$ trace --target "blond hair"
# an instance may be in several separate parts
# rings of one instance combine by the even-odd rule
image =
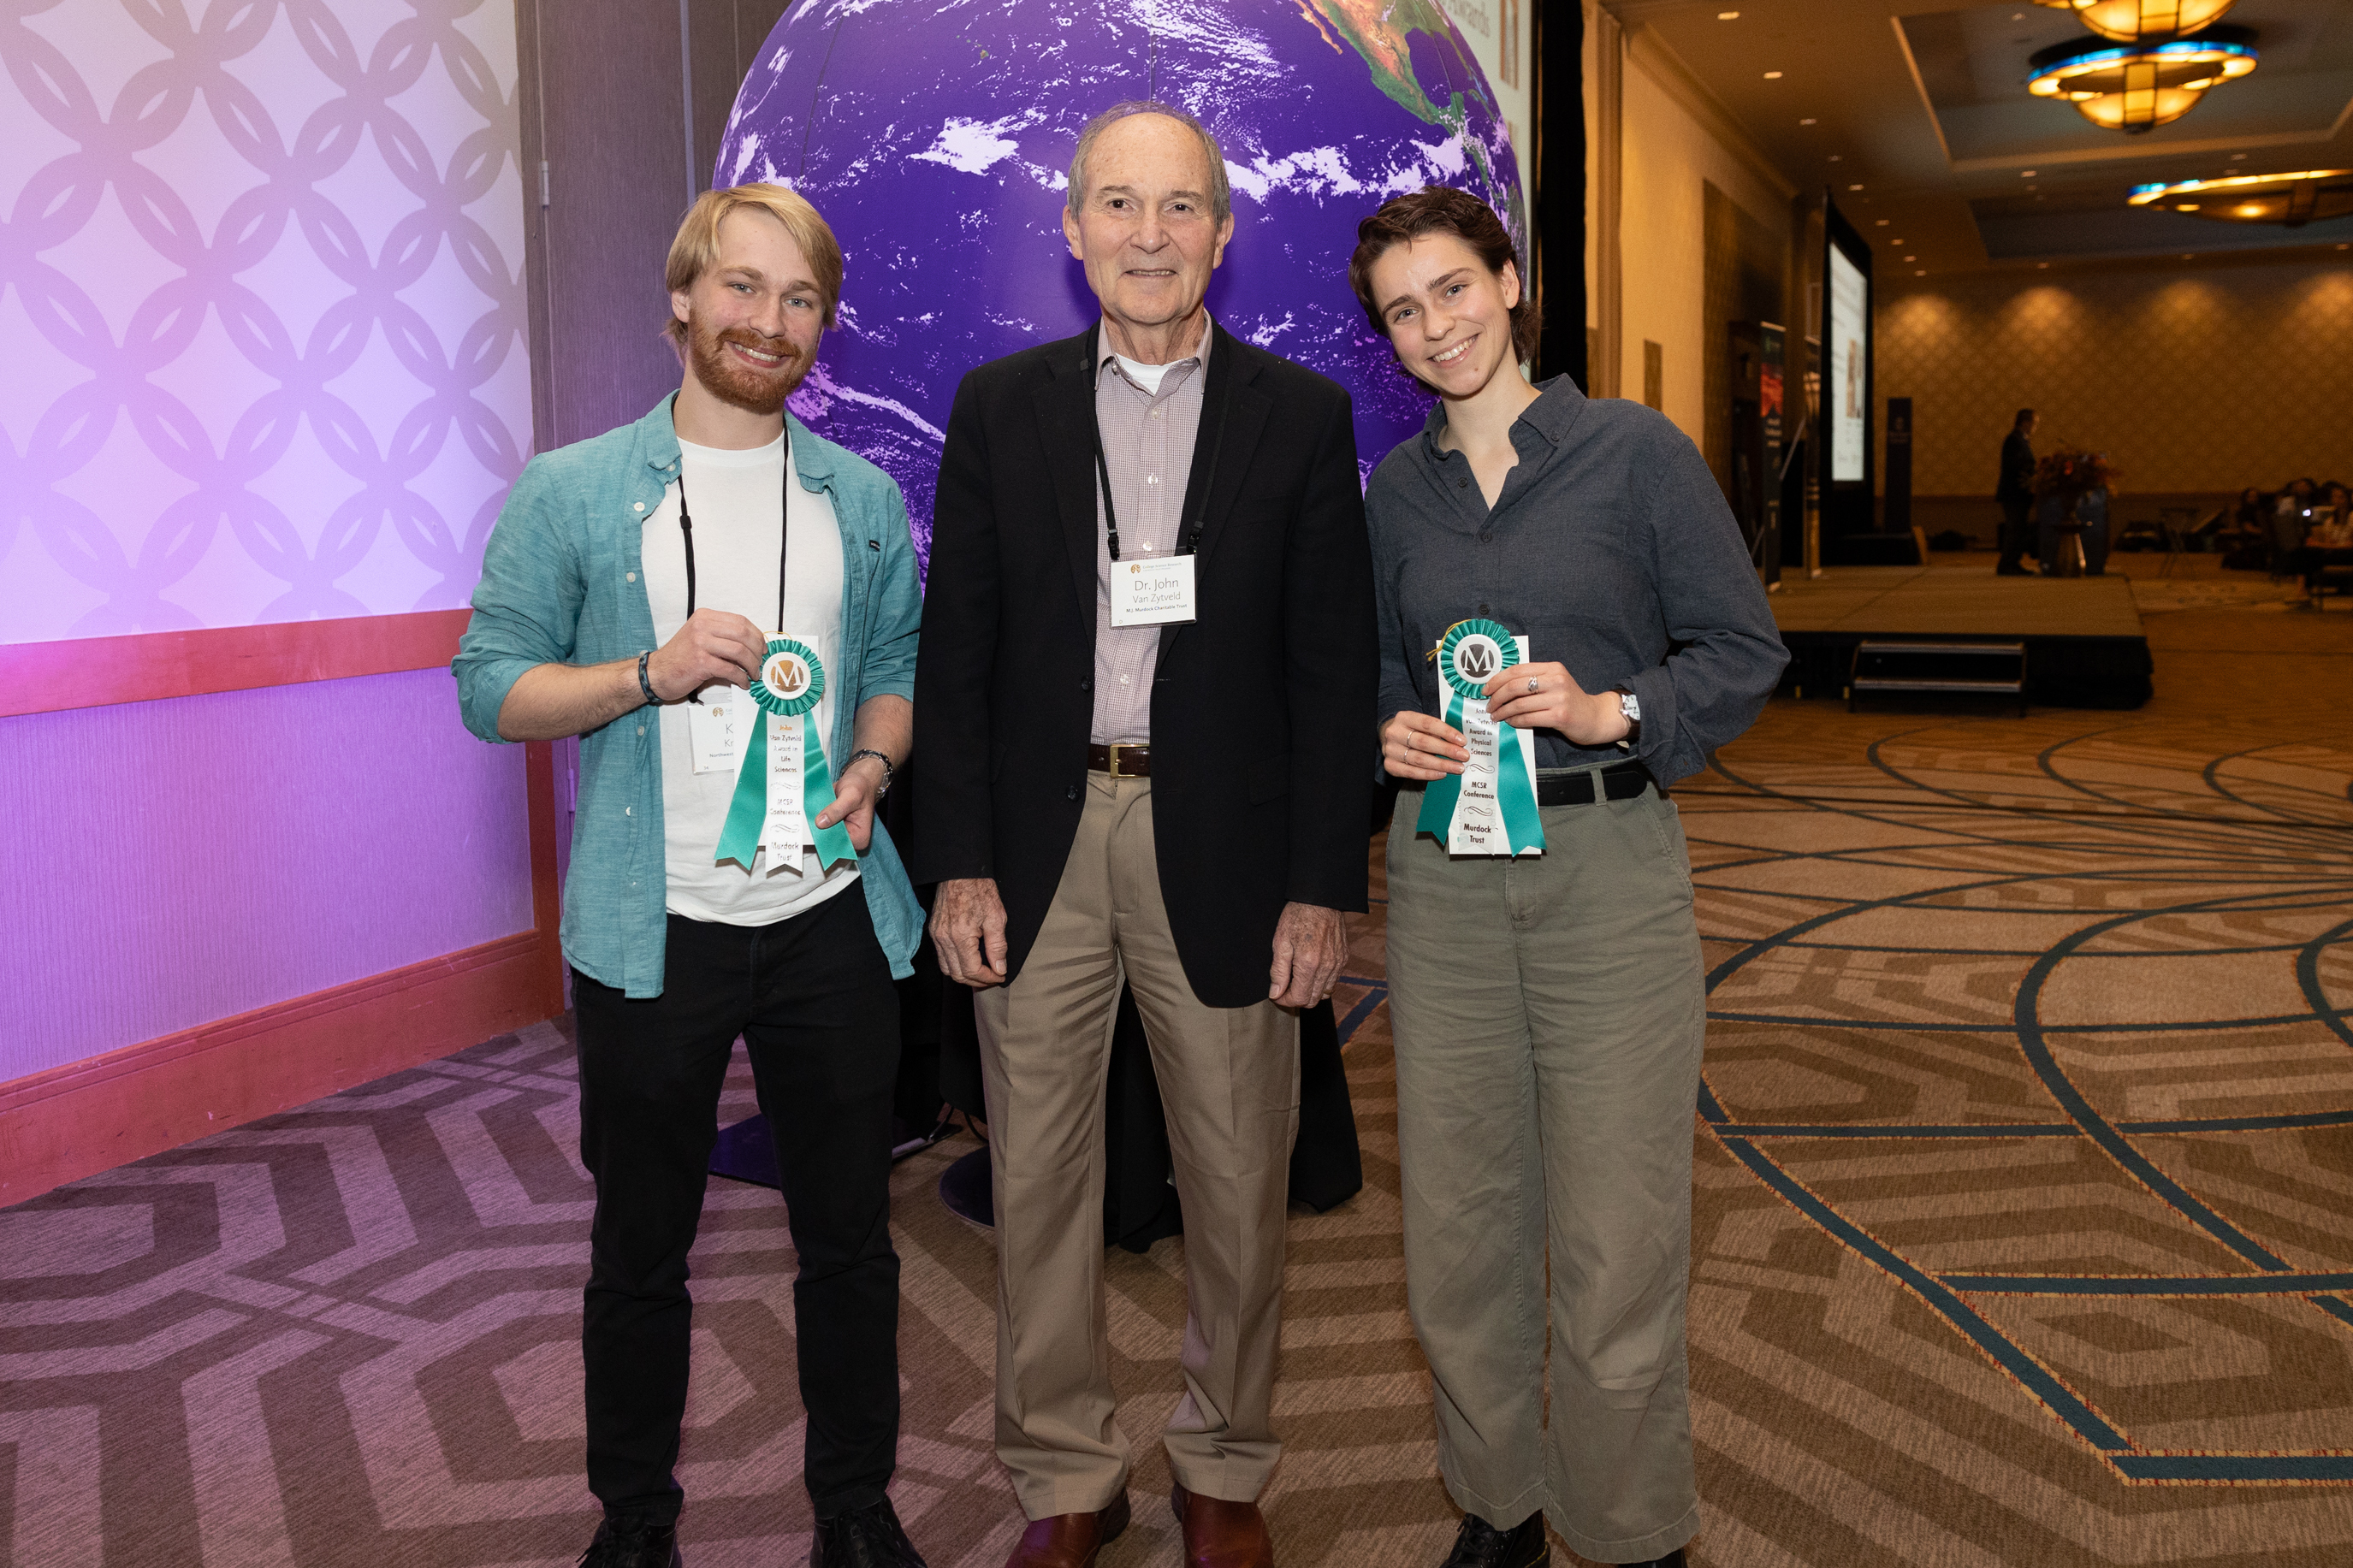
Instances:
[[[687,290],[716,262],[720,249],[719,231],[725,217],[742,208],[755,208],[778,220],[817,273],[814,280],[823,296],[823,323],[833,328],[844,271],[843,254],[832,229],[806,199],[790,189],[770,183],[752,183],[702,193],[685,214],[668,253],[665,287],[671,294]],[[684,344],[688,328],[672,314],[665,327],[674,342]]]

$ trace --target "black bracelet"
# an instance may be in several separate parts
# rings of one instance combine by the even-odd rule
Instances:
[[[649,649],[640,653],[637,668],[638,680],[647,705],[659,705],[660,700],[650,684],[648,670],[649,663],[653,650]]]
[[[875,793],[878,797],[888,793],[895,773],[894,764],[885,753],[872,749],[861,749],[852,752],[844,764],[845,770],[861,757],[871,757],[881,762],[885,769],[885,779]]]

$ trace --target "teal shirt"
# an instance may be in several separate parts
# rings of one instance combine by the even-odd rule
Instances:
[[[464,723],[478,738],[499,742],[498,716],[512,684],[528,669],[548,662],[589,665],[632,658],[657,646],[640,555],[642,527],[679,473],[680,448],[667,397],[638,422],[532,459],[512,489],[488,543],[469,626],[453,665]],[[572,860],[564,890],[561,937],[565,958],[580,972],[636,999],[660,995],[665,973],[667,872],[659,728],[638,708],[583,735]],[[828,682],[856,700],[836,704],[828,760],[849,754],[856,708],[877,695],[913,699],[922,595],[903,500],[897,484],[871,463],[813,435],[790,415],[792,458],[806,490],[829,494],[842,539],[842,646]],[[859,868],[874,930],[895,977],[908,977],[922,923],[921,909],[892,843],[879,819]]]

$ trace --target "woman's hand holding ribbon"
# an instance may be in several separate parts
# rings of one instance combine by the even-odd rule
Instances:
[[[1609,745],[1624,738],[1631,728],[1615,695],[1587,693],[1561,663],[1515,664],[1488,680],[1483,692],[1492,718],[1523,730],[1551,730],[1581,747]]]
[[[1409,709],[1393,715],[1381,729],[1383,765],[1391,777],[1425,783],[1462,772],[1470,755],[1461,734],[1438,719]]]

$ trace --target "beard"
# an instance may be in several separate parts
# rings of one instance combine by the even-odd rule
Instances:
[[[771,338],[745,328],[715,329],[698,316],[688,322],[688,362],[697,380],[705,390],[723,402],[761,416],[776,415],[806,375],[809,364],[800,347],[784,336]],[[724,346],[733,342],[761,353],[782,355],[778,365],[765,371],[746,363]]]

